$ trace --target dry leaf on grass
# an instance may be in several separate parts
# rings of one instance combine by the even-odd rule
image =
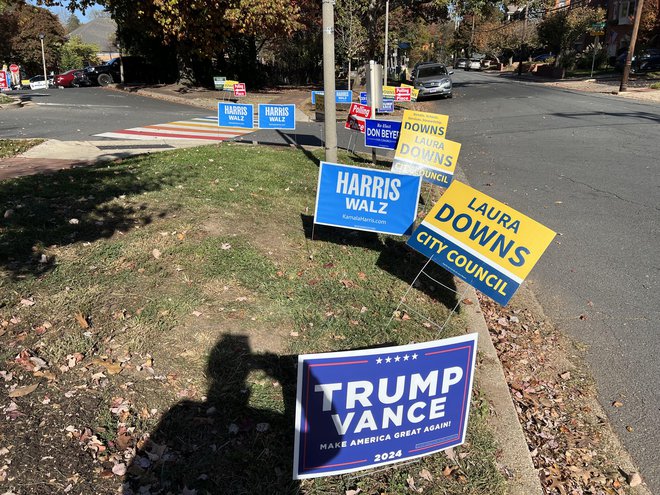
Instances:
[[[29,386],[19,387],[8,393],[8,397],[13,398],[22,397],[27,395],[35,391],[38,387],[38,383]]]
[[[152,252],[152,254],[155,259],[159,259],[161,256],[161,252],[157,249],[153,249]]]
[[[81,328],[85,329],[89,329],[89,324],[86,317],[81,312],[77,313],[76,312],[75,318]]]
[[[425,468],[419,472],[420,477],[430,482],[434,481],[433,480],[433,475]]]

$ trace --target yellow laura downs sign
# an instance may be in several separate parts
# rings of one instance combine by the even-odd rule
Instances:
[[[556,234],[541,224],[508,206],[460,182],[454,181],[408,240],[408,244],[440,265],[501,304],[506,304],[540,258]]]
[[[423,180],[447,188],[453,177],[462,144],[446,139],[448,116],[439,114],[405,110],[398,142],[393,162],[392,171],[399,173],[422,176]]]

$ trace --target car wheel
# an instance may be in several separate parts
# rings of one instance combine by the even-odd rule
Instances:
[[[113,82],[113,81],[112,77],[108,74],[100,74],[97,79],[98,84],[101,86],[107,86]]]

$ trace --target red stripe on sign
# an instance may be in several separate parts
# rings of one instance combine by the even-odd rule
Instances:
[[[230,138],[228,137],[221,137],[211,136],[197,135],[195,136],[187,134],[166,134],[162,133],[141,131],[127,130],[121,130],[117,131],[112,131],[117,134],[140,135],[157,137],[166,138],[182,138],[194,140],[195,139],[222,141]]]

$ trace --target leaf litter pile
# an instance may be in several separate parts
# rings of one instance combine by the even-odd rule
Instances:
[[[301,151],[226,144],[150,155],[105,165],[0,182],[0,493],[4,495],[79,494],[162,494],[349,493],[380,494],[417,493],[498,495],[504,493],[505,480],[496,463],[496,448],[486,424],[490,406],[475,392],[466,444],[454,450],[359,478],[338,476],[296,483],[291,480],[297,354],[431,340],[466,332],[464,320],[457,314],[442,333],[401,311],[387,327],[393,309],[425,261],[397,238],[318,227],[311,242],[311,215],[318,162]],[[407,304],[442,322],[456,303],[454,294],[425,281],[408,294]],[[439,269],[432,277],[452,287],[453,279]]]
[[[625,494],[641,484],[640,476],[629,467],[630,461],[621,456],[613,434],[596,399],[596,389],[583,364],[582,352],[556,329],[545,316],[530,290],[523,285],[507,307],[502,307],[480,294],[480,303],[493,341],[501,361],[519,419],[524,431],[535,468],[537,468],[545,493],[563,495],[586,494]],[[621,407],[621,403],[615,403],[613,407]]]

